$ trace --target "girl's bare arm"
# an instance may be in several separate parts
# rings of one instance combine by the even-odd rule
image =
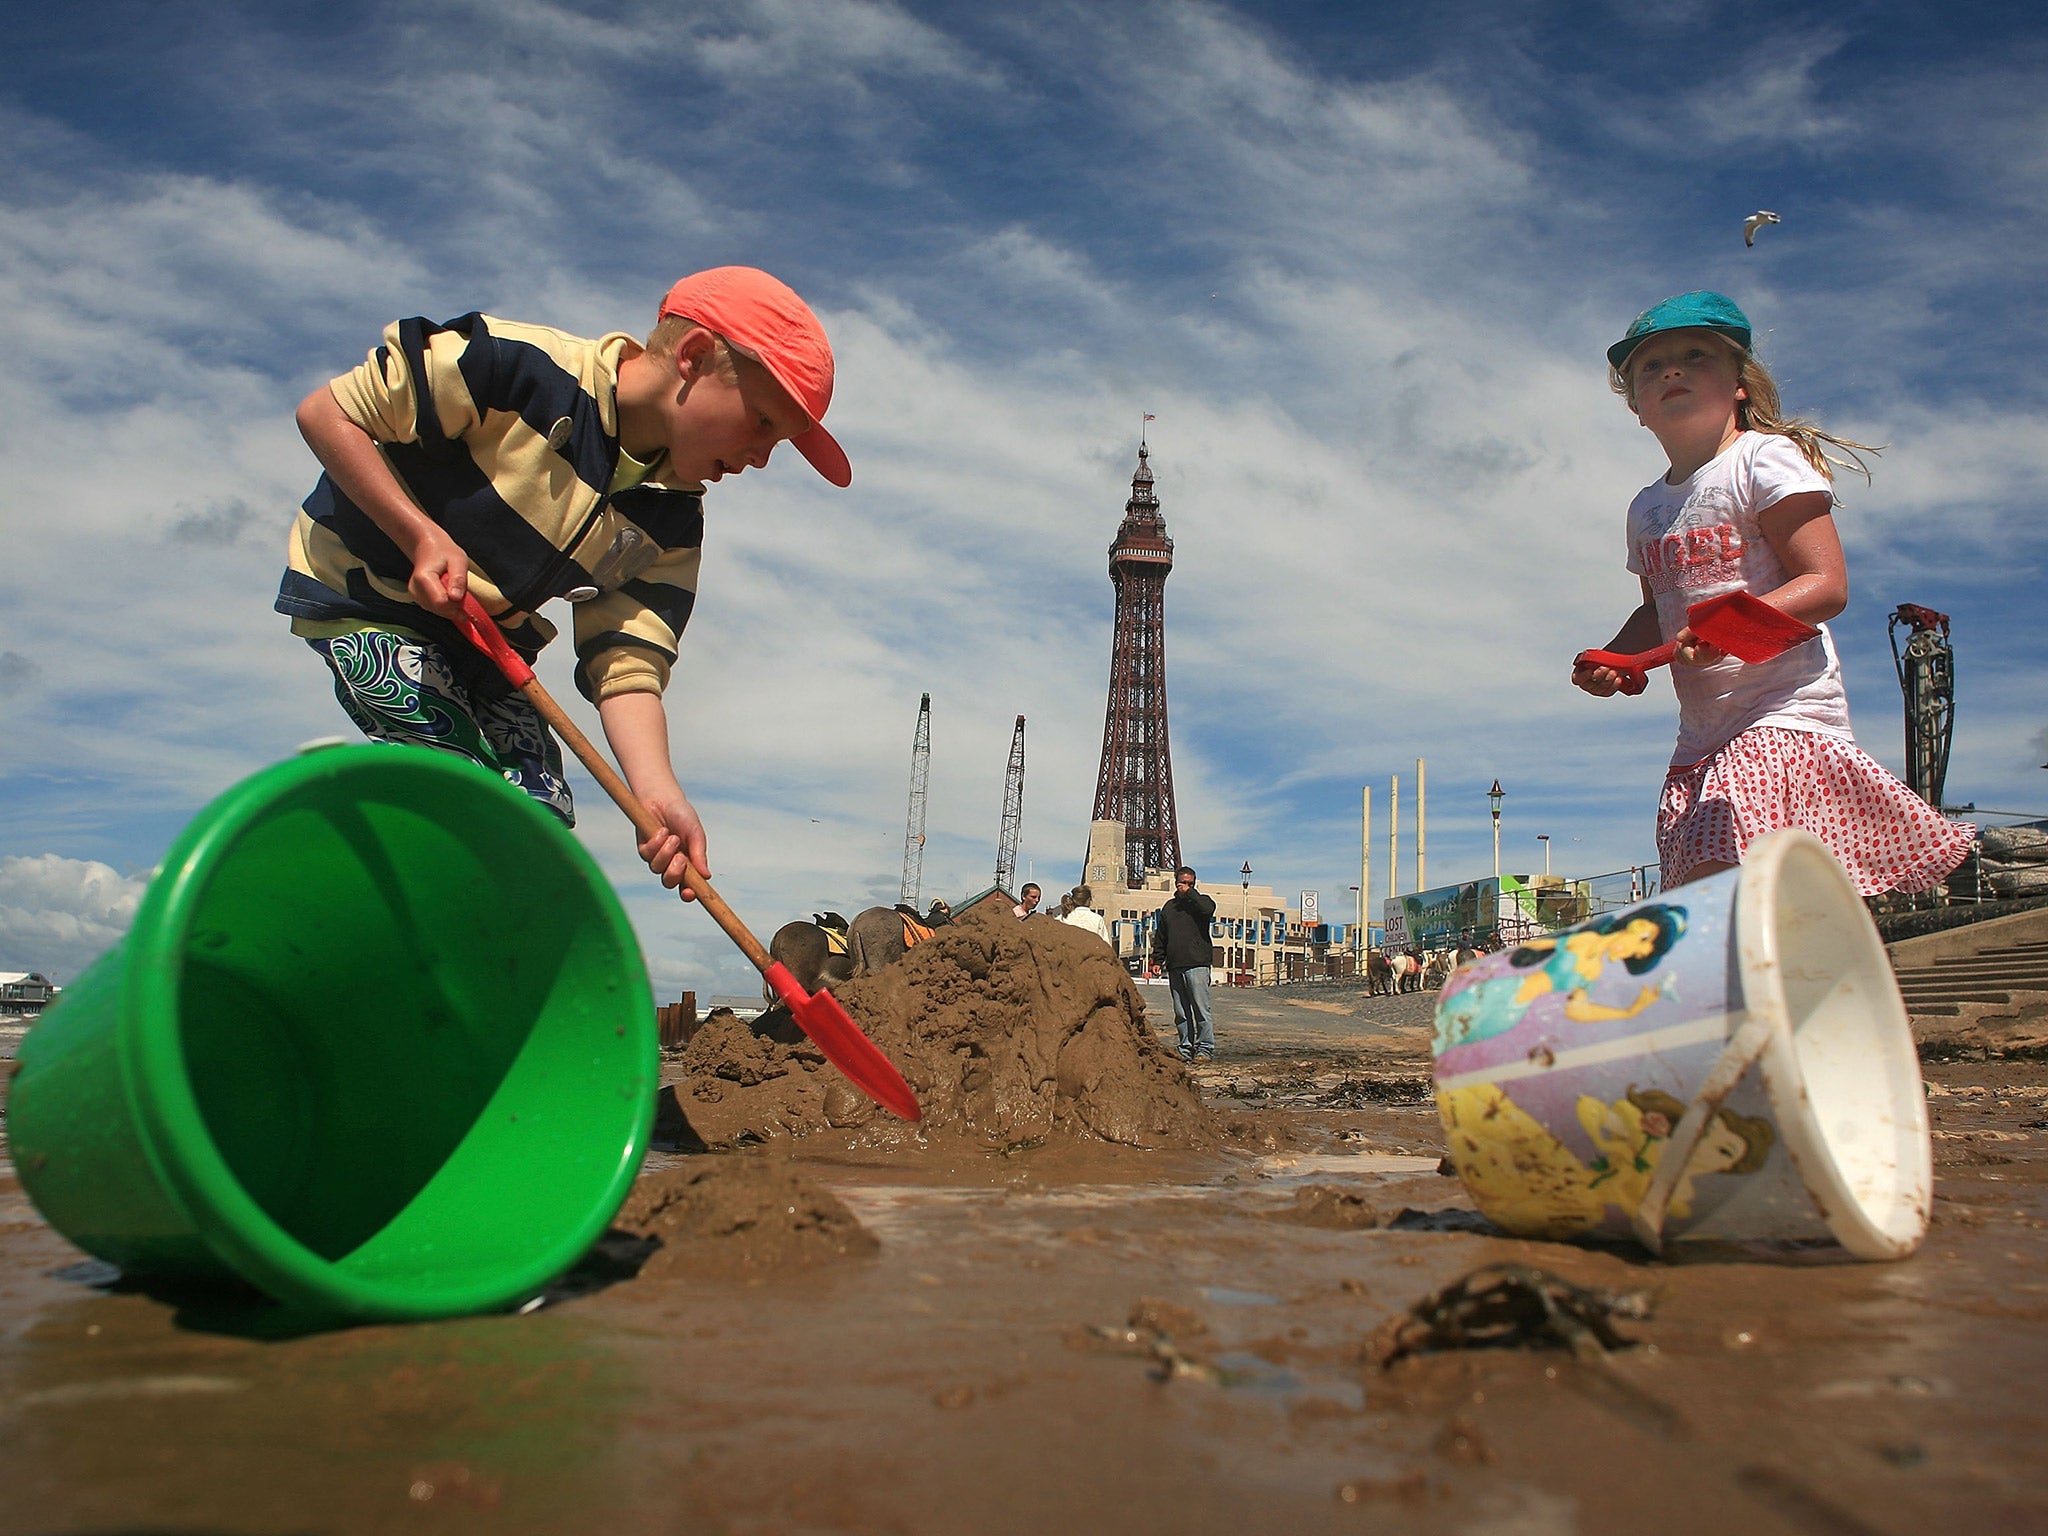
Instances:
[[[1759,519],[1764,535],[1789,577],[1779,587],[1757,594],[1765,603],[1813,625],[1835,617],[1846,608],[1848,588],[1844,555],[1832,516],[1832,496],[1816,490],[1786,497],[1763,511]],[[1724,659],[1726,653],[1698,638],[1688,626],[1679,633],[1674,661],[1686,665],[1707,665]]]
[[[1761,513],[1761,529],[1788,575],[1788,581],[1773,590],[1758,594],[1765,602],[1812,625],[1837,617],[1847,607],[1848,587],[1844,554],[1832,515],[1832,498],[1828,493],[1817,491],[1787,496]]]
[[[1623,654],[1635,654],[1652,649],[1663,641],[1654,598],[1646,578],[1639,578],[1643,601],[1628,617],[1604,649]],[[1584,691],[1600,697],[1612,696],[1620,686],[1621,674],[1612,668],[1594,665],[1574,665],[1572,683]]]

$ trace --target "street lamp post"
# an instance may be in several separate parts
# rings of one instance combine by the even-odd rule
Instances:
[[[1544,859],[1544,873],[1547,878],[1551,874],[1550,851],[1550,834],[1538,834],[1535,839],[1543,845]]]
[[[1364,897],[1362,887],[1355,885],[1349,888],[1357,894],[1356,908],[1358,916],[1357,931],[1354,935],[1354,952],[1357,958],[1360,972],[1364,971],[1365,950],[1364,946],[1365,924]]]
[[[1251,952],[1249,943],[1250,933],[1248,919],[1248,892],[1251,867],[1247,859],[1241,868],[1241,898],[1240,935],[1241,949],[1246,952]],[[1256,983],[1255,964],[1250,969],[1252,973],[1247,984]]]
[[[1501,803],[1504,796],[1504,791],[1497,777],[1488,793],[1491,806],[1493,833],[1493,875],[1497,882],[1500,876],[1500,835]]]

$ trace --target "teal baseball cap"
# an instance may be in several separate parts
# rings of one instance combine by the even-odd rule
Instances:
[[[1752,329],[1746,314],[1731,300],[1718,292],[1701,289],[1667,298],[1639,314],[1627,329],[1623,339],[1607,349],[1606,356],[1611,366],[1619,370],[1642,341],[1655,334],[1683,329],[1707,329],[1730,338],[1746,351],[1751,347]]]

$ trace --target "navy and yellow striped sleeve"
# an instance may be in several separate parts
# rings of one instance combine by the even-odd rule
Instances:
[[[393,322],[384,332],[383,342],[356,368],[330,382],[330,389],[345,415],[376,441],[388,443],[430,443],[463,437],[482,417],[463,363],[474,333],[489,339],[477,314],[438,327],[419,317]]]
[[[594,701],[632,692],[664,692],[677,655],[679,640],[694,606],[702,547],[670,549],[632,580],[574,608],[578,689]]]
[[[644,482],[618,491],[609,498],[606,514],[607,551],[586,567],[603,590],[600,596],[577,606],[575,624],[578,687],[595,701],[629,691],[664,691],[681,635],[693,610],[698,582],[704,526],[700,493]]]

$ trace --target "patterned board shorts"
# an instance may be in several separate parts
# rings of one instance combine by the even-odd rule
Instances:
[[[516,691],[500,699],[479,698],[453,674],[438,644],[391,631],[367,629],[330,638],[307,640],[334,674],[336,699],[370,740],[423,746],[462,755],[499,774],[573,826],[574,810],[559,746],[530,701]]]
[[[1976,836],[1975,826],[1948,820],[1851,742],[1814,732],[1759,725],[1743,732],[1702,762],[1669,772],[1659,805],[1657,837],[1665,889],[1683,882],[1700,862],[1740,863],[1752,841],[1771,831],[1795,825],[1817,836],[1844,866],[1862,895],[1927,890],[1963,862]]]

